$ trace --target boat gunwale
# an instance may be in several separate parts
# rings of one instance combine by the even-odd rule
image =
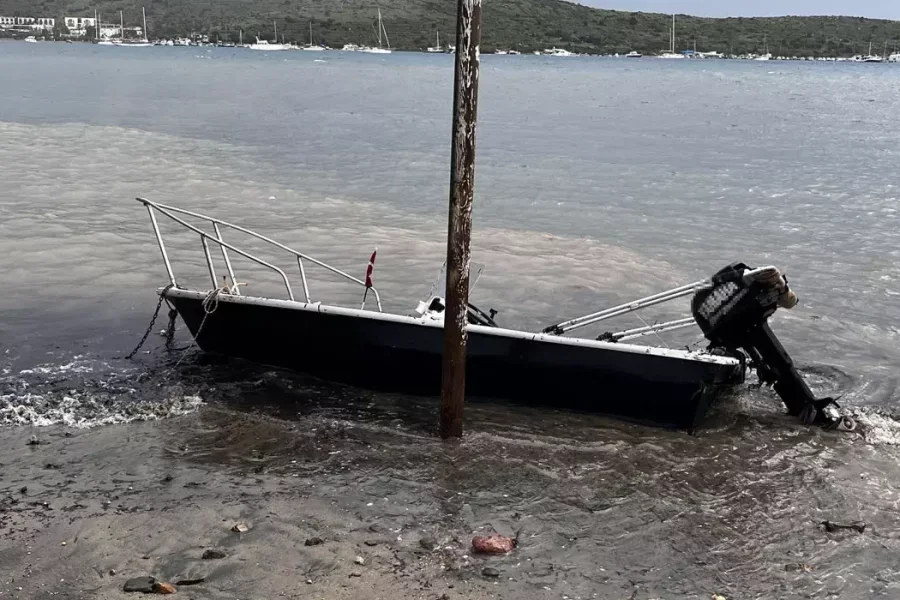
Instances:
[[[739,367],[741,363],[736,357],[718,356],[702,352],[605,341],[575,337],[568,337],[496,327],[468,324],[467,331],[486,335],[554,344],[653,356],[672,359],[712,364],[724,367]],[[386,312],[381,312],[330,305],[319,302],[307,302],[269,298],[265,297],[219,293],[217,297],[218,302],[267,307],[352,317],[395,323],[442,329],[444,325],[441,321]],[[177,297],[202,301],[210,293],[176,287],[158,288],[157,293],[169,297]]]

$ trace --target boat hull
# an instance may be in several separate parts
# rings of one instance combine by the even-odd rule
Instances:
[[[686,353],[619,344],[603,343],[470,325],[467,359],[467,396],[505,399],[520,403],[607,414],[631,420],[674,428],[693,429],[700,423],[710,405],[728,384],[739,381],[743,372],[737,361],[720,357],[686,358]],[[216,310],[207,316],[201,303],[206,294],[172,288],[166,294],[203,350],[306,373],[325,379],[378,390],[436,396],[440,393],[443,330],[440,324],[407,317],[294,302],[221,295]]]

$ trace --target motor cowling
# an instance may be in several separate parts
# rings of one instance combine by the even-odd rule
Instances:
[[[712,277],[710,287],[697,291],[692,300],[692,315],[712,346],[732,352],[743,352],[749,359],[751,367],[756,369],[761,382],[771,384],[787,406],[789,414],[799,416],[804,422],[851,428],[853,423],[840,416],[833,398],[817,399],[795,367],[791,358],[769,327],[768,319],[779,308],[793,308],[798,302],[796,294],[790,289],[786,277],[775,267],[753,269],[742,263],[734,263],[722,269]]]

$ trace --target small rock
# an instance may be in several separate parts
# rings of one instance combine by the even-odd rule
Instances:
[[[727,599],[723,596],[714,593],[711,597],[711,600],[725,600]]]
[[[308,547],[311,546],[315,546],[323,544],[324,540],[319,537],[312,537],[305,540],[304,545]]]
[[[429,551],[433,551],[437,546],[437,542],[433,537],[429,536],[424,536],[419,541],[419,545],[424,549]]]
[[[176,581],[176,585],[181,586],[188,586],[201,584],[205,581],[205,577],[197,577],[199,578],[184,579]]]
[[[376,523],[368,526],[368,530],[373,533],[379,533],[383,531],[382,527]]]
[[[358,556],[354,558],[354,563],[359,565],[363,565],[365,564],[365,560],[362,556]]]
[[[350,573],[349,577],[353,578],[357,578],[362,576],[362,574],[361,573],[357,571],[354,571]]]
[[[26,494],[28,490],[27,486],[23,486],[19,490],[21,494]]]
[[[365,545],[370,547],[374,547],[378,545],[378,542],[373,540],[366,540],[364,543]]]
[[[857,521],[847,524],[838,523],[829,521],[825,521],[821,522],[827,532],[833,532],[844,529],[856,530],[859,533],[864,533],[867,525],[865,522]]]
[[[222,559],[226,557],[226,553],[222,551],[214,549],[206,549],[202,555],[201,559],[207,560]]]
[[[248,531],[249,531],[249,526],[243,523],[239,523],[234,525],[231,529],[233,532],[244,533]]]
[[[62,541],[60,545],[62,546],[66,546],[67,544],[67,542],[66,541]]]
[[[815,569],[810,565],[803,563],[792,563],[784,565],[784,570],[790,572],[796,572],[800,571],[805,572],[810,572]]]
[[[175,587],[171,584],[163,582],[155,582],[152,587],[152,592],[156,594],[174,594],[176,591]]]
[[[306,582],[306,584],[311,584],[314,582],[310,579],[307,579]]]
[[[473,551],[477,553],[498,554],[508,553],[514,549],[517,545],[516,539],[510,537],[497,534],[489,536],[475,536],[472,540]]]
[[[491,567],[486,567],[482,570],[482,574],[484,577],[495,578],[500,576],[500,572],[496,569]]]
[[[110,569],[109,571],[109,575],[111,576],[115,576],[116,574],[116,570],[114,569]]]
[[[170,482],[174,479],[172,475],[168,474],[163,478],[163,482]]]
[[[39,445],[43,443],[43,442],[38,439],[36,435],[32,435],[27,443],[27,445],[32,446]]]
[[[127,592],[152,593],[154,585],[156,582],[155,578],[147,576],[148,577],[138,577],[127,580],[122,589]]]
[[[60,467],[59,465],[51,462],[50,463],[46,463],[44,467],[45,469],[52,470],[59,469]]]
[[[69,438],[73,437],[75,435],[71,432],[68,432],[68,431],[64,433],[64,437]]]

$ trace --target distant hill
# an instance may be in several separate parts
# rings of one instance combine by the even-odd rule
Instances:
[[[235,40],[241,28],[247,40],[257,33],[272,38],[273,19],[289,41],[306,42],[311,20],[317,41],[337,48],[345,43],[372,44],[375,36],[376,9],[380,6],[392,46],[399,49],[420,49],[433,44],[436,30],[444,41],[455,36],[455,3],[451,0],[297,0],[0,0],[0,16],[92,16],[96,8],[107,21],[118,21],[118,11],[124,11],[127,24],[140,25],[142,5],[146,7],[150,37],[173,37],[197,32]],[[596,9],[560,0],[484,0],[483,50],[506,48],[528,51],[556,46],[579,52],[606,53],[637,51],[654,54],[669,47],[670,15]],[[900,22],[850,17],[704,18],[678,15],[676,49],[693,48],[695,39],[697,49],[734,53],[763,52],[765,37],[774,55],[821,56],[845,56],[867,52],[870,40],[880,53],[886,40],[890,51],[900,46]]]

